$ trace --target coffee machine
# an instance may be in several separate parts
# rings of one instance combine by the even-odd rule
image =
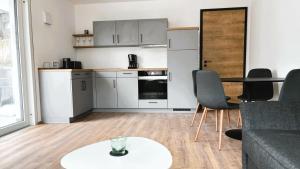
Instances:
[[[128,69],[137,69],[138,67],[137,59],[137,55],[133,54],[129,54],[128,56],[129,64]]]

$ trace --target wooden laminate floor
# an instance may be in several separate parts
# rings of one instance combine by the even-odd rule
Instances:
[[[241,168],[241,142],[229,138],[224,135],[223,146],[221,151],[218,150],[218,136],[215,130],[214,113],[209,113],[208,117],[202,131],[198,142],[193,141],[196,131],[196,126],[190,127],[192,114],[160,114],[126,113],[93,113],[83,119],[71,124],[45,124],[29,127],[6,136],[0,138],[0,169],[54,169],[61,168],[60,163],[60,159],[66,154],[73,150],[86,145],[115,137],[120,135],[145,137],[153,139],[165,145],[171,151],[173,158],[172,169],[211,169],[215,168],[224,169],[237,169]],[[232,119],[236,119],[236,112],[231,113]],[[225,129],[228,127],[227,120],[223,120]],[[198,115],[196,123],[198,125],[200,117]],[[231,127],[235,127],[236,123],[234,122]]]

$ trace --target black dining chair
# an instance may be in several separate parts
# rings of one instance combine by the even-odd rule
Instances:
[[[279,100],[279,101],[284,102],[300,102],[300,69],[297,69],[290,71],[287,76],[284,82],[280,93]]]
[[[273,83],[271,82],[248,82],[243,84],[243,94],[237,97],[243,102],[262,101],[266,101],[272,99],[274,94]],[[264,68],[258,68],[256,69],[251,69],[249,72],[247,77],[250,78],[272,78],[272,74],[271,70]],[[237,126],[238,128],[241,122],[241,114],[239,114],[237,122]]]
[[[223,86],[219,77],[217,73],[213,71],[198,71],[196,75],[197,91],[197,99],[200,105],[204,106],[204,110],[199,124],[195,138],[195,141],[197,141],[200,130],[204,119],[208,111],[207,110],[209,109],[220,110],[220,114],[219,133],[219,151],[221,148],[222,138],[223,122],[223,118],[224,110],[228,110],[239,109],[239,104],[235,103],[230,103],[226,101],[224,90]]]
[[[197,97],[197,89],[196,76],[197,72],[201,70],[193,70],[192,73],[193,85],[193,89],[195,97]],[[198,101],[197,105],[196,110],[195,110],[191,124],[191,128],[193,125],[198,112],[201,108],[202,107],[199,103]],[[228,96],[225,96],[226,101],[227,100],[229,100],[232,98]],[[216,120],[218,117],[218,113],[216,109]],[[227,117],[228,115],[229,122],[227,123],[230,123],[230,117],[228,112]],[[217,129],[217,122],[216,124],[216,131]]]
[[[240,97],[239,95],[238,97],[240,100],[249,102],[254,101],[265,101],[269,100],[273,98],[273,83],[271,82],[246,82],[248,83],[244,83],[243,89],[243,93]],[[271,70],[263,68],[257,68],[259,69],[254,69],[250,70],[247,77],[250,78],[272,78],[272,74]]]

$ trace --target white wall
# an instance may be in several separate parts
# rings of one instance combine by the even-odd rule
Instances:
[[[300,2],[299,0],[291,0],[287,1],[283,0],[253,0],[252,8],[251,41],[250,68],[254,68],[265,67],[269,68],[273,71],[274,75],[280,77],[284,77],[291,69],[300,68],[300,21],[299,23],[300,14],[299,10]]]
[[[72,46],[72,35],[74,32],[74,8],[72,3],[68,0],[31,0],[32,20],[33,37],[34,49],[34,54],[36,61],[37,68],[43,66],[43,62],[51,62],[55,60],[59,60],[64,57],[71,57],[75,56],[75,52]],[[52,25],[45,25],[43,22],[43,11],[47,11],[51,14],[53,22]]]
[[[93,21],[106,20],[139,19],[156,18],[169,18],[169,27],[190,26],[199,26],[200,18],[200,9],[205,8],[214,8],[242,6],[249,6],[249,0],[171,0],[151,0],[147,1],[120,2],[85,4],[75,4],[75,29],[76,33],[82,33],[84,29],[89,29],[92,33],[92,25]],[[139,55],[139,62],[141,67],[167,67],[167,49],[151,49],[129,48],[109,48],[107,49],[95,49],[77,50],[77,59],[82,61],[85,67],[120,67],[124,68],[128,66],[127,54],[131,53],[135,53]]]
[[[32,19],[31,17],[32,27],[33,50],[34,56],[35,68],[42,67],[44,62],[51,62],[55,60],[59,60],[64,57],[70,57],[75,56],[75,51],[72,46],[72,35],[74,32],[74,8],[72,3],[68,0],[31,0],[31,11]],[[36,121],[41,121],[41,117],[39,100],[39,85],[38,72],[36,68],[35,72],[36,76],[36,92],[37,108]],[[50,13],[52,17],[52,25],[45,25],[43,22],[43,11],[46,11]]]

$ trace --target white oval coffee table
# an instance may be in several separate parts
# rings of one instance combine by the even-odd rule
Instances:
[[[77,149],[66,155],[61,159],[61,164],[63,168],[70,169],[167,169],[171,168],[172,162],[172,155],[166,147],[159,143],[153,140],[145,138],[139,137],[127,137],[127,148],[126,148],[129,152],[126,156],[118,157],[114,157],[109,154],[110,150],[111,152],[110,140],[105,141],[93,144]]]

